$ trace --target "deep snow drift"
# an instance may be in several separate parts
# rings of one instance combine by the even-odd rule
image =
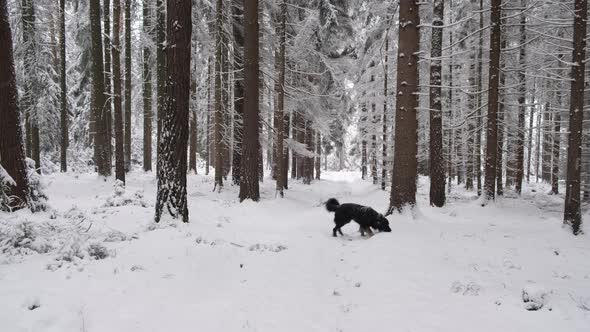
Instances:
[[[237,188],[227,185],[221,194],[212,192],[212,177],[189,175],[190,225],[167,219],[158,225],[153,224],[155,183],[153,174],[131,173],[125,190],[91,175],[46,175],[50,211],[33,215],[24,210],[12,215],[0,212],[0,330],[8,332],[33,331],[77,332],[184,331],[491,331],[590,331],[590,242],[587,235],[575,237],[560,225],[563,198],[544,195],[542,187],[529,188],[522,199],[507,197],[482,209],[471,193],[452,194],[446,207],[438,210],[427,206],[427,182],[420,181],[419,209],[413,214],[389,216],[392,233],[379,233],[371,238],[362,238],[355,223],[344,226],[345,237],[332,238],[332,217],[321,204],[330,197],[371,206],[384,212],[389,194],[360,179],[358,173],[328,173],[309,187],[293,181],[284,199],[275,198],[274,183],[266,178],[260,203],[237,202]]]

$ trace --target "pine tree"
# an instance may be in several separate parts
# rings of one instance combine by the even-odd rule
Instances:
[[[442,207],[445,203],[445,175],[443,151],[442,122],[441,64],[442,48],[444,15],[444,1],[440,0],[435,0],[433,7],[433,16],[432,43],[430,75],[430,157],[430,177],[431,181],[430,188],[430,204],[437,207]]]
[[[152,95],[152,79],[151,61],[152,51],[149,45],[146,43],[143,48],[143,70],[142,74],[143,82],[143,101],[144,105],[143,116],[143,168],[146,173],[152,170],[152,134],[153,118]],[[151,20],[152,0],[143,0],[143,28],[144,38],[152,40],[152,25]]]
[[[109,162],[107,143],[107,132],[106,113],[104,109],[105,101],[104,68],[102,44],[102,35],[100,11],[100,1],[90,1],[89,10],[91,34],[91,40],[92,62],[91,66],[92,78],[92,113],[94,118],[95,134],[95,157],[99,175],[103,176],[107,176],[111,174],[111,166]]]
[[[0,94],[2,98],[0,105],[0,163],[12,178],[16,184],[10,188],[10,194],[18,199],[9,202],[9,209],[18,209],[30,204],[29,185],[26,169],[25,160],[25,153],[23,145],[23,135],[21,127],[21,116],[18,107],[18,97],[13,52],[13,42],[6,0],[0,0]]]
[[[105,68],[104,75],[106,102],[104,107],[106,126],[106,140],[105,147],[107,150],[108,164],[112,166],[112,148],[111,144],[112,136],[112,105],[113,101],[112,73],[112,57],[111,52],[112,48],[111,35],[111,31],[110,27],[111,23],[110,18],[110,0],[103,0],[103,26],[104,66]]]
[[[574,11],[573,58],[571,89],[569,120],[567,167],[566,192],[564,215],[564,223],[572,226],[573,233],[576,235],[580,233],[582,224],[580,194],[580,179],[583,112],[584,103],[585,73],[587,23],[587,0],[574,0]]]
[[[244,1],[240,0],[232,0],[233,23],[232,21],[234,45],[234,58],[233,62],[234,72],[234,105],[233,134],[234,142],[232,162],[232,181],[234,185],[239,185],[241,177],[241,160],[243,144],[243,131],[244,97],[244,80],[243,76],[244,62],[243,56],[244,52],[244,34],[243,11],[243,5]]]
[[[130,169],[131,161],[131,102],[132,104],[131,95],[131,73],[132,69],[131,67],[132,63],[131,44],[131,0],[125,0],[125,87],[124,85],[125,101],[125,169],[128,173]]]
[[[400,1],[399,8],[399,25],[397,75],[397,96],[396,100],[394,162],[392,177],[392,185],[388,215],[395,210],[400,210],[406,206],[414,206],[416,202],[417,160],[417,131],[418,127],[417,116],[418,98],[416,94],[418,90],[418,55],[420,39],[419,30],[420,22],[418,0]]]
[[[501,0],[492,0],[491,5],[491,26],[490,49],[489,79],[488,90],[488,106],[487,125],[485,171],[484,193],[486,201],[495,199],[495,188],[497,172],[498,134],[497,116],[499,100],[499,90],[501,30]]]
[[[168,79],[166,86],[166,100],[165,107],[162,113],[162,124],[160,141],[158,147],[159,152],[158,181],[158,189],[156,203],[155,221],[159,222],[164,208],[166,208],[174,218],[182,217],[183,222],[189,222],[186,185],[189,112],[190,102],[190,74],[191,50],[192,20],[192,1],[167,1],[167,45],[166,60],[167,68],[166,75]]]
[[[115,173],[116,179],[126,183],[125,174],[124,139],[124,126],[123,121],[122,98],[121,60],[121,44],[120,40],[121,30],[121,21],[122,17],[121,12],[121,0],[113,0],[113,54],[112,52],[113,60],[114,111],[115,137]]]
[[[522,185],[524,173],[524,155],[525,133],[526,97],[526,17],[524,11],[521,13],[519,34],[520,32],[519,61],[518,82],[519,86],[518,103],[518,127],[516,153],[516,163],[515,186],[516,192],[520,195],[522,192]],[[521,0],[521,7],[526,9],[526,0]]]
[[[241,202],[247,199],[255,201],[260,200],[259,185],[259,116],[259,37],[258,6],[257,1],[244,2],[244,84],[245,88],[244,101],[244,131],[241,170],[240,191],[239,196]]]
[[[66,42],[65,7],[65,0],[59,0],[59,35],[60,73],[60,123],[61,127],[60,162],[62,172],[67,172],[67,151],[69,143],[68,107],[67,103],[66,60]]]
[[[217,0],[216,5],[216,39],[215,62],[215,102],[214,125],[214,142],[215,148],[214,165],[215,169],[214,182],[214,189],[221,190],[223,186],[223,175],[224,177],[223,164],[224,155],[223,146],[223,134],[224,108],[222,102],[222,92],[223,88],[222,81],[222,74],[223,62],[222,58],[224,53],[223,40],[222,36],[224,33],[223,15],[224,11],[223,0]]]
[[[156,128],[157,138],[156,145],[158,148],[160,144],[160,140],[162,121],[162,114],[164,111],[166,96],[166,52],[165,54],[166,46],[166,8],[167,0],[156,0],[156,59],[157,65],[156,63],[157,103],[157,115],[156,113],[157,121],[157,130]],[[156,168],[159,164],[159,156],[157,153],[157,157]]]
[[[275,130],[276,154],[275,158],[276,168],[276,189],[281,197],[284,197],[284,190],[286,186],[287,174],[285,170],[288,159],[284,157],[285,152],[284,141],[286,131],[285,126],[284,108],[285,94],[286,40],[286,21],[287,7],[286,0],[283,0],[280,4],[280,11],[277,16],[277,26],[276,31],[278,41],[276,55],[276,67],[278,76],[278,80],[275,84],[275,89],[277,96],[275,108]]]
[[[23,35],[24,57],[23,61],[25,73],[24,86],[24,91],[22,99],[22,105],[25,116],[25,124],[27,139],[26,145],[27,155],[35,161],[38,173],[41,169],[40,160],[39,114],[38,103],[38,97],[40,93],[39,70],[38,58],[37,55],[39,46],[37,41],[35,3],[31,0],[22,0],[22,7],[23,15],[22,19],[23,25],[22,31]]]

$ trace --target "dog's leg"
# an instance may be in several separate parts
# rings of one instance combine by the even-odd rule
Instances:
[[[372,227],[367,227],[366,230],[369,235],[369,236],[373,236],[374,234],[371,228]]]
[[[342,237],[344,234],[342,232],[340,227],[339,226],[338,231]]]
[[[338,226],[335,226],[333,229],[333,237],[337,237]]]
[[[361,226],[359,226],[359,231],[364,238],[365,235],[364,228]]]

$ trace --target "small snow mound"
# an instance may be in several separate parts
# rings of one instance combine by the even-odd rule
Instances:
[[[108,232],[104,240],[104,242],[122,242],[127,240],[128,238],[126,234],[120,231],[114,230],[109,232]]]
[[[451,286],[451,291],[454,293],[460,294],[466,296],[478,296],[480,291],[481,291],[481,286],[473,282],[465,283],[463,283],[459,281],[455,281]]]
[[[144,199],[144,195],[142,191],[137,191],[132,194],[126,192],[125,185],[122,181],[118,180],[113,184],[114,191],[113,195],[107,198],[105,204],[104,202],[103,207],[109,207],[132,206],[136,206],[147,207],[147,204]]]
[[[536,311],[542,309],[547,303],[548,295],[552,292],[539,285],[530,283],[524,286],[522,292],[522,299],[525,304],[525,309],[531,311]]]
[[[268,251],[277,253],[287,249],[287,247],[279,244],[277,245],[258,244],[260,243],[252,245],[249,247],[249,251],[265,252]]]
[[[34,253],[46,253],[53,249],[52,245],[44,238],[40,235],[43,233],[42,226],[27,220],[14,219],[3,222],[0,222],[0,252],[3,253],[13,255],[28,255]]]

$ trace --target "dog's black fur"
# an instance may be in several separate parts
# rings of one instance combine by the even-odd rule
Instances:
[[[330,198],[326,203],[326,209],[330,212],[334,212],[335,216],[334,221],[336,226],[333,229],[333,236],[337,238],[337,232],[343,235],[341,228],[352,220],[356,221],[360,226],[360,230],[362,237],[366,233],[373,235],[371,228],[384,232],[391,232],[388,220],[381,214],[370,207],[352,203],[340,204],[336,198]]]

